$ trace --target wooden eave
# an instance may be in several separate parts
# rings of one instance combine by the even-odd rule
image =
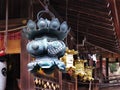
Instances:
[[[77,37],[80,40],[81,36],[85,36],[86,38],[86,42],[87,42],[99,47],[99,48],[104,49],[109,52],[116,53],[120,54],[120,46],[119,42],[120,36],[119,18],[118,17],[120,14],[119,10],[118,12],[119,7],[118,7],[120,4],[118,4],[119,0],[79,0],[73,1],[75,0],[69,0],[67,3],[66,0],[51,0],[51,4],[54,8],[59,14],[63,19],[64,17],[65,21],[67,16],[67,21],[73,32],[75,36],[74,37],[77,41]],[[80,46],[81,49],[81,45],[79,45],[81,41],[80,41],[76,42],[73,42],[77,44],[76,45]]]

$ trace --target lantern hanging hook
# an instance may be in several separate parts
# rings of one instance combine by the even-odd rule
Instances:
[[[38,11],[37,18],[38,21],[43,14],[44,13],[45,13],[49,14],[51,18],[55,18],[55,15],[48,9],[49,1],[50,0],[44,0],[44,6],[45,10],[41,10],[39,13]]]
[[[49,0],[44,0],[44,3],[47,7],[50,3],[49,2]]]
[[[48,11],[49,11],[48,7],[50,3],[49,4],[49,0],[44,0],[45,10]]]

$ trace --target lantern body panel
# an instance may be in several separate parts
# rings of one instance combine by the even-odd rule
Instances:
[[[73,64],[74,61],[73,56],[72,54],[68,54],[66,57],[66,68],[74,67]]]
[[[46,72],[51,72],[51,74],[56,66],[59,70],[60,70],[64,72],[65,70],[65,65],[61,60],[60,62],[59,57],[63,56],[65,52],[66,48],[66,46],[63,41],[59,40],[57,40],[57,38],[50,36],[52,37],[44,36],[43,37],[37,38],[36,39],[29,42],[26,47],[27,50],[30,54],[32,56],[35,58],[34,61],[30,62],[28,65],[28,70],[34,73],[35,72],[41,68],[44,69],[45,72],[48,73]]]

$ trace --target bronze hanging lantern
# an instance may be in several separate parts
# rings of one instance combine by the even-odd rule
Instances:
[[[64,42],[63,41],[65,37],[66,37],[70,30],[70,27],[69,29],[66,21],[64,21],[61,23],[58,18],[55,18],[54,14],[48,10],[48,8],[45,10],[40,11],[37,15],[37,22],[32,20],[29,20],[27,24],[27,27],[23,29],[23,32],[26,37],[30,40],[26,46],[26,48],[28,52],[31,56],[35,58],[35,60],[28,63],[28,70],[34,74],[39,71],[38,70],[42,69],[46,74],[51,74],[54,70],[56,67],[61,71],[65,72],[66,68],[64,62],[63,62],[58,59],[64,55],[66,50],[66,46]],[[50,20],[46,18],[44,19],[42,16],[44,13],[49,15],[51,19],[52,20]]]

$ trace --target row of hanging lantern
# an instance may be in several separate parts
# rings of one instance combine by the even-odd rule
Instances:
[[[79,76],[81,81],[85,82],[88,81],[93,81],[94,79],[92,75],[94,67],[90,66],[86,65],[88,66],[85,66],[85,63],[87,63],[87,60],[80,59],[78,56],[77,60],[74,60],[73,56],[79,53],[77,52],[79,51],[75,51],[74,49],[71,50],[67,48],[66,51],[65,55],[61,58],[61,62],[62,61],[65,63],[67,72],[68,72],[68,70],[72,69],[73,71],[73,75],[71,76]]]
[[[58,18],[55,17],[53,13],[49,11],[47,4],[45,10],[38,12],[37,17],[37,21],[29,20],[27,23],[27,28],[26,26],[23,30],[23,34],[29,41],[26,46],[28,53],[35,59],[27,64],[28,68],[29,71],[34,74],[39,73],[37,72],[42,71],[46,74],[52,74],[57,66],[60,71],[65,72],[65,67],[67,71],[71,69],[73,69],[73,71],[75,71],[74,75],[79,75],[82,79],[84,81],[89,81],[93,80],[92,75],[92,68],[88,67],[90,66],[85,67],[84,65],[86,61],[78,58],[78,60],[74,60],[73,55],[78,54],[78,51],[75,51],[73,48],[72,50],[68,49],[63,41],[67,36],[70,30],[66,21],[65,21],[61,23]],[[48,14],[50,17],[50,19],[44,18],[43,16],[44,14]],[[61,61],[58,59],[61,58]],[[75,66],[74,64],[75,61]],[[66,64],[66,68],[65,66]],[[78,35],[77,36],[78,38]]]

